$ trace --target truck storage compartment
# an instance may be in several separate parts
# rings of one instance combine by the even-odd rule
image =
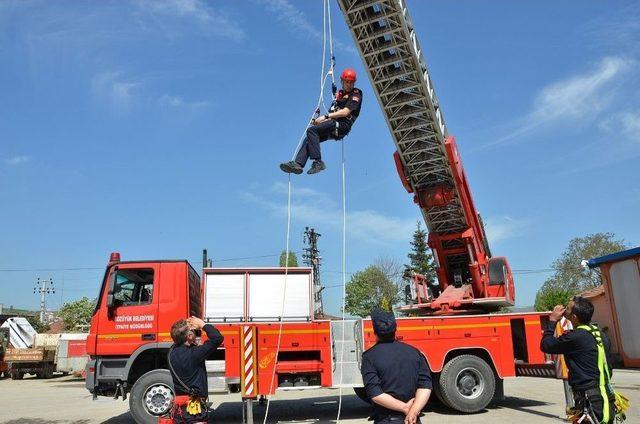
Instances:
[[[313,319],[312,269],[308,268],[297,267],[286,272],[284,268],[204,268],[205,280],[205,320],[215,322],[244,322],[251,321],[256,322],[279,321],[308,321]],[[283,299],[285,303],[283,310]]]

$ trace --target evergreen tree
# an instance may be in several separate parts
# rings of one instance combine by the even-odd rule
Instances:
[[[434,284],[436,280],[435,264],[431,253],[427,243],[427,231],[422,229],[420,221],[418,221],[413,235],[413,239],[411,242],[411,252],[407,255],[409,259],[409,264],[405,264],[404,269],[404,274],[409,275],[413,272],[421,274]]]

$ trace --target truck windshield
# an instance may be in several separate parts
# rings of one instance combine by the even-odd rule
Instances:
[[[148,304],[151,303],[153,292],[153,279],[154,274],[153,269],[118,269],[114,289],[114,296],[115,306],[127,306]]]

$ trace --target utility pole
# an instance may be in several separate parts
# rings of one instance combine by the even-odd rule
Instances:
[[[313,228],[305,227],[303,242],[306,246],[303,250],[302,258],[304,264],[311,267],[313,271],[313,279],[315,310],[315,314],[318,316],[323,315],[322,294],[321,293],[323,289],[320,279],[320,269],[321,259],[317,245],[318,239],[321,235],[314,230]]]
[[[203,264],[203,268],[210,268],[213,266],[213,262],[211,258],[208,257],[208,251],[207,249],[203,249],[203,260],[202,258]]]
[[[38,278],[36,283],[34,287],[34,294],[39,293],[40,295],[40,322],[44,324],[45,323],[46,301],[46,294],[55,294],[55,290],[52,278],[46,279],[42,279]]]

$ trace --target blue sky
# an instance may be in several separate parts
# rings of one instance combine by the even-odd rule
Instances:
[[[109,252],[120,251],[124,259],[187,258],[199,269],[201,249],[207,247],[216,264],[227,266],[273,266],[285,244],[287,179],[276,166],[290,157],[316,101],[321,56],[322,2],[283,0],[206,1],[192,0],[104,2],[4,1],[0,10],[0,304],[36,308],[39,300],[32,290],[36,278],[53,278],[58,291],[50,300],[51,308],[84,295],[95,297]],[[640,153],[640,4],[628,1],[600,2],[413,1],[408,3],[450,131],[457,139],[478,209],[485,219],[493,253],[507,256],[514,270],[545,270],[573,237],[609,230],[636,247],[640,242],[637,214],[640,204],[638,165]],[[419,212],[398,180],[392,160],[394,145],[336,3],[332,3],[338,67],[353,66],[361,76],[357,85],[365,91],[362,114],[346,142],[348,203],[348,271],[358,271],[382,256],[404,261]],[[294,178],[291,249],[300,250],[305,225],[320,231],[325,285],[341,283],[341,184],[339,143],[324,143],[322,152],[329,169],[319,175]],[[524,275],[516,272],[517,305],[530,305],[547,272]],[[328,311],[336,313],[340,299],[340,287],[326,289]]]

